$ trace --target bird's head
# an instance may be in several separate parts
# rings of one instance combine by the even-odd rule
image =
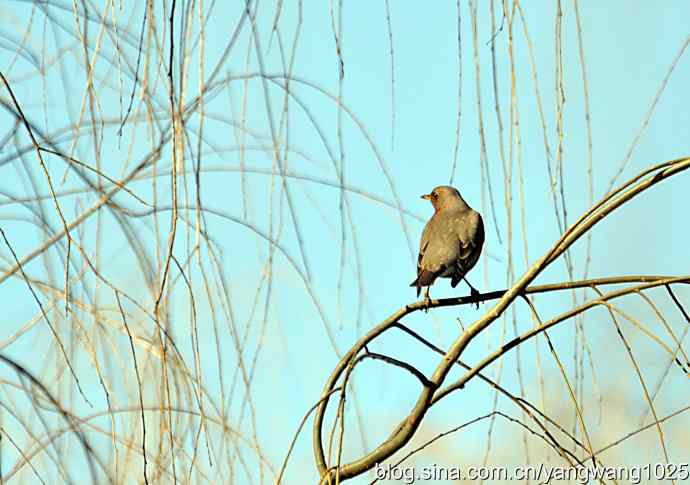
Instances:
[[[451,186],[438,186],[432,190],[429,194],[422,195],[421,198],[430,201],[436,212],[449,208],[460,207],[466,206],[465,202],[462,198],[458,190]]]

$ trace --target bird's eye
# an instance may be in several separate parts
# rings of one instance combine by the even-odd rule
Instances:
[[[436,192],[432,192],[432,194],[431,194],[434,199],[438,198],[438,194]]]

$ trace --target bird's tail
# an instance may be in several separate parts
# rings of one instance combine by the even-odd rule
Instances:
[[[438,275],[443,272],[444,268],[440,270],[435,272],[427,270],[423,270],[419,272],[417,278],[409,285],[412,287],[417,287],[417,297],[419,297],[422,287],[431,286],[434,282]]]
[[[416,291],[417,297],[419,297],[421,290],[421,286],[419,283],[419,277],[418,277],[408,286],[412,287],[416,287]]]

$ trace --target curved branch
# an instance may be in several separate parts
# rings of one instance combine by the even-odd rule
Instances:
[[[439,400],[435,389],[442,384],[451,368],[471,341],[499,317],[513,302],[517,297],[524,294],[529,284],[576,241],[602,220],[624,204],[660,182],[689,168],[690,158],[685,157],[660,164],[637,175],[600,201],[588,211],[561,236],[542,257],[533,264],[511,288],[504,292],[497,303],[462,334],[448,350],[430,379],[435,386],[423,388],[414,407],[389,438],[368,454],[350,463],[330,470],[325,461],[321,439],[323,419],[329,399],[324,399],[317,410],[313,431],[313,445],[317,469],[323,481],[338,476],[339,480],[344,480],[361,474],[389,457],[402,448],[413,436],[432,403]],[[361,338],[338,364],[326,383],[322,396],[327,396],[348,364],[368,342],[388,329],[402,317],[425,306],[426,301],[404,307],[396,312]],[[665,283],[690,282],[690,277],[669,278],[661,283],[648,283],[651,288]],[[522,339],[516,338],[490,357],[494,359],[519,343]]]
[[[369,358],[382,361],[403,369],[407,371],[418,379],[423,386],[433,386],[434,384],[420,371],[413,366],[401,360],[382,354],[366,351],[366,353],[359,357],[358,360],[362,360]]]
[[[326,409],[329,399],[340,377],[350,364],[369,343],[389,329],[400,325],[399,321],[404,317],[417,311],[432,308],[450,306],[456,306],[497,299],[504,295],[508,290],[502,290],[478,295],[453,298],[435,299],[428,302],[420,301],[404,306],[373,328],[356,342],[354,346],[343,356],[330,376],[324,388],[315,417],[312,436],[315,457],[317,464],[324,463],[324,469],[320,471],[321,475],[326,472],[325,459],[322,443],[322,427]],[[601,285],[620,284],[637,282],[650,283],[658,283],[657,287],[673,281],[672,277],[656,275],[652,276],[636,275],[593,279],[542,285],[537,285],[525,288],[523,294],[529,294],[542,293]],[[475,368],[477,374],[482,370]]]

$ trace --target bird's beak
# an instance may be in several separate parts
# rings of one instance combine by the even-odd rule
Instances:
[[[431,194],[424,194],[426,195],[422,195],[421,198],[427,200],[431,200]]]

